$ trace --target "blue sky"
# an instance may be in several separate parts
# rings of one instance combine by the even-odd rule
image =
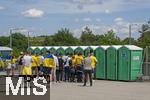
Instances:
[[[132,37],[137,38],[141,35],[137,32],[139,28],[142,23],[146,23],[150,18],[150,12],[149,14],[150,8],[150,0],[0,0],[0,35],[9,35],[9,29],[12,28],[25,28],[25,30],[17,30],[27,34],[26,30],[32,31],[32,36],[39,35],[48,35],[56,33],[58,29],[65,28],[69,28],[74,34],[74,36],[79,37],[81,33],[85,26],[89,26],[95,35],[96,34],[103,34],[107,32],[108,30],[112,29],[116,32],[119,37],[124,38],[128,36],[128,28],[129,24],[133,24],[132,27]],[[133,25],[136,23],[138,25]]]

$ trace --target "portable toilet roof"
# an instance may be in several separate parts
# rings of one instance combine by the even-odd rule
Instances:
[[[74,50],[79,47],[77,46],[68,46]]]
[[[89,46],[94,50],[95,50],[100,46]]]
[[[38,46],[37,49],[38,47],[41,51],[44,47],[42,46]]]
[[[99,47],[103,48],[105,50],[111,46],[107,46],[103,45]]]
[[[117,50],[123,46],[121,45],[112,45],[111,47],[115,48]]]
[[[38,47],[33,46],[29,48],[33,49],[31,50],[33,50]]]
[[[63,47],[60,46],[53,46],[53,48],[57,50],[58,49]]]
[[[63,46],[61,47],[65,50],[70,47],[66,46]]]
[[[133,45],[126,45],[122,46],[125,47],[129,49],[130,50],[143,50],[143,49],[137,46]]]
[[[89,47],[91,46],[78,46],[84,50],[88,48]]]
[[[12,51],[12,49],[8,47],[6,47],[0,46],[0,51]]]

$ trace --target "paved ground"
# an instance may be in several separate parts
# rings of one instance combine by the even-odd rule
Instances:
[[[52,84],[51,88],[50,92],[51,90],[50,96],[51,100],[150,100],[150,82],[124,82],[108,81],[98,80],[94,82],[94,86],[92,87],[86,86],[88,87],[82,87],[82,84],[80,83],[58,83]]]

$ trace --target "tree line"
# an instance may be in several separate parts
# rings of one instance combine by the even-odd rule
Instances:
[[[85,28],[80,37],[78,38],[74,37],[72,32],[68,29],[67,28],[63,28],[59,30],[58,31],[58,32],[53,35],[41,36],[34,37],[30,37],[29,40],[31,46],[67,46],[76,46],[81,45],[85,46],[92,45],[96,46],[97,45],[124,45],[129,44],[129,40],[131,40],[131,43],[134,45],[141,46],[139,47],[145,48],[146,46],[150,46],[150,23],[148,22],[147,24],[143,24],[141,28],[141,31],[139,31],[140,37],[137,39],[131,38],[120,39],[113,30],[108,31],[106,34],[93,34],[93,32],[89,29],[91,28],[85,27]],[[28,37],[20,33],[13,33],[12,36],[12,45],[14,52],[18,53],[18,52],[27,50],[28,44]],[[0,46],[9,46],[9,36],[0,36]]]

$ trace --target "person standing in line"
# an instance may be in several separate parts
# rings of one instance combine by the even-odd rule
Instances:
[[[53,55],[55,65],[54,66],[52,69],[52,81],[56,82],[56,69],[59,65],[59,64],[58,60],[57,55],[52,54],[52,57]]]
[[[16,74],[15,73],[15,71],[17,64],[16,65],[17,61],[17,60],[15,56],[16,55],[12,55],[11,62],[11,67],[12,75]]]
[[[23,65],[22,75],[25,76],[30,76],[31,78],[32,72],[32,57],[29,52],[25,52],[27,53],[25,54],[22,61]]]
[[[95,80],[96,76],[96,66],[98,61],[97,60],[93,53],[91,53],[90,57],[92,61],[91,66],[92,64],[92,71],[93,69],[92,74],[92,76]]]
[[[88,58],[87,56],[84,60],[84,85],[82,86],[86,86],[87,81],[88,77],[89,74],[90,84],[91,87],[92,85],[92,60],[90,56],[90,54],[88,54]]]
[[[44,71],[45,77],[48,83],[50,83],[52,79],[52,69],[55,65],[53,56],[50,54],[50,51],[48,51],[47,50],[46,55],[44,59],[43,66],[44,64]]]
[[[69,83],[70,75],[70,68],[69,70],[70,66],[69,68],[69,63],[71,59],[71,57],[69,56],[67,56],[64,67],[64,79],[65,83],[67,80]]]
[[[76,70],[77,78],[77,82],[82,82],[82,78],[83,70],[83,58],[82,53],[79,53],[78,56],[75,57],[76,61]]]
[[[11,54],[7,55],[6,59],[6,63],[7,67],[6,68],[7,76],[10,76],[11,68],[12,68],[11,65],[12,67],[11,61],[12,57],[11,56],[12,52]]]
[[[36,52],[33,56],[32,54],[32,61],[33,59],[32,66],[32,70],[33,76],[38,76],[39,73],[38,72],[39,60],[40,59],[37,53]]]
[[[73,55],[69,63],[70,71],[70,82],[74,82],[75,80],[75,68],[76,60],[74,55]]]
[[[43,75],[44,71],[43,65],[44,57],[42,52],[40,55],[40,61],[39,74],[42,75]]]
[[[64,81],[63,80],[63,73],[64,65],[64,61],[62,57],[62,55],[59,55],[58,59],[59,65],[56,69],[56,77],[57,81],[56,82]]]
[[[23,68],[23,61],[24,53],[22,52],[20,52],[20,55],[17,60],[18,62],[18,72],[20,76]]]
[[[0,71],[3,71],[4,65],[4,64],[1,53],[0,54]]]

